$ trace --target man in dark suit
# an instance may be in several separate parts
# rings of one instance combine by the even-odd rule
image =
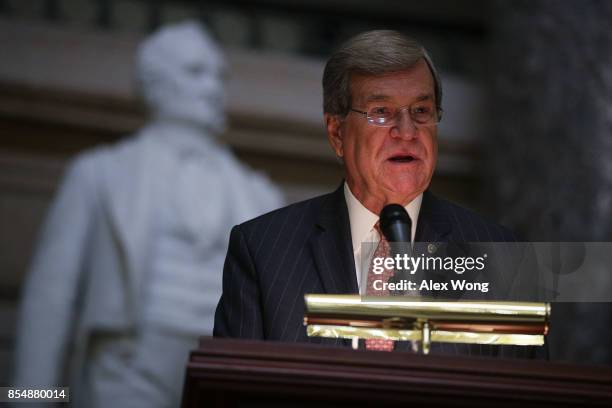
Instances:
[[[415,41],[394,31],[381,30],[366,32],[351,39],[332,55],[325,68],[323,79],[324,112],[329,142],[345,166],[346,180],[337,190],[329,194],[288,206],[234,227],[224,268],[223,293],[216,312],[214,336],[318,343],[347,344],[342,340],[308,338],[303,323],[305,293],[347,294],[359,292],[361,277],[356,273],[360,268],[361,242],[381,240],[376,226],[381,209],[388,203],[398,203],[405,207],[412,221],[411,237],[414,242],[489,242],[514,240],[513,235],[503,227],[485,220],[477,214],[434,196],[428,189],[437,160],[437,124],[441,117],[442,91],[436,70],[426,51]]]

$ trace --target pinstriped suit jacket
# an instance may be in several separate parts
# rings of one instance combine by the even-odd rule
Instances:
[[[332,193],[294,204],[269,213],[234,227],[232,231],[223,276],[223,293],[216,310],[214,336],[295,342],[323,343],[333,345],[348,345],[349,341],[307,337],[303,322],[305,293],[349,294],[358,292],[348,212],[342,186]],[[514,235],[504,227],[488,221],[471,211],[441,199],[425,191],[417,225],[416,242],[496,242],[515,241]],[[441,351],[464,354],[499,354],[496,350],[481,346],[471,346],[443,345]]]

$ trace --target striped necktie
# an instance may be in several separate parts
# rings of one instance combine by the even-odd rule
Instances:
[[[374,281],[380,280],[385,284],[394,274],[395,270],[392,268],[384,268],[382,274],[375,274],[373,271],[373,262],[374,258],[384,258],[390,256],[390,247],[389,243],[380,229],[379,223],[377,222],[374,227],[380,236],[380,241],[373,255],[368,271],[367,280],[366,295],[373,296],[385,296],[389,294],[388,290],[374,290]],[[367,350],[393,351],[394,347],[394,341],[385,339],[366,339],[365,346]]]

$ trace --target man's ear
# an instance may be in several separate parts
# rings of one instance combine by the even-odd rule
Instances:
[[[326,113],[325,112],[324,116],[326,124],[327,133],[329,142],[337,157],[343,157],[344,152],[343,149],[343,134],[344,136],[342,125],[343,122],[339,116]]]

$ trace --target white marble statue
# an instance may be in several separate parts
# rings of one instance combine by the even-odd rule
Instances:
[[[81,154],[70,165],[48,216],[25,284],[18,325],[15,384],[25,386],[71,386],[72,407],[175,407],[179,404],[188,352],[196,346],[198,337],[212,333],[214,310],[221,292],[222,269],[231,226],[283,205],[281,194],[267,179],[240,164],[230,151],[214,139],[225,128],[224,61],[221,51],[198,23],[189,22],[163,28],[144,41],[137,54],[137,78],[141,93],[151,111],[151,122],[135,135],[113,146],[101,147]]]

